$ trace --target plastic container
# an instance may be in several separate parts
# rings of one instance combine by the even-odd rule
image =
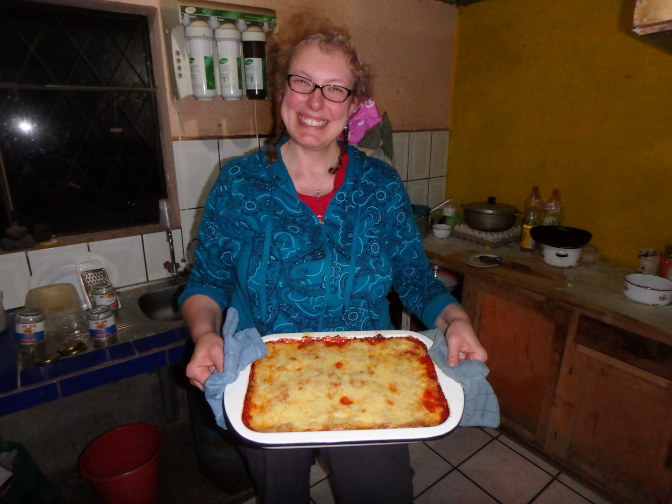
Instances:
[[[522,221],[522,229],[520,239],[520,249],[523,251],[531,251],[535,249],[536,244],[529,231],[535,226],[539,225],[540,221],[540,214],[543,202],[540,195],[538,186],[533,186],[532,191],[525,201],[525,212]]]
[[[548,199],[544,205],[544,216],[542,221],[542,225],[558,225],[559,219],[562,209],[562,203],[560,198],[559,189],[553,189],[552,195]]]
[[[79,460],[79,466],[82,476],[90,481],[102,504],[159,504],[159,457],[163,443],[160,429],[154,425],[138,423],[126,425],[109,431],[92,441],[83,451]]]

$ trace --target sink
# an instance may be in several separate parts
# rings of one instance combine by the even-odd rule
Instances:
[[[180,320],[181,316],[178,306],[178,298],[184,289],[185,285],[169,285],[169,286],[147,292],[141,295],[138,299],[138,304],[143,314],[152,320],[159,321],[173,321]]]

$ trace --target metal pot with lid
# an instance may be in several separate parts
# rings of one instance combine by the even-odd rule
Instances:
[[[487,202],[482,202],[463,204],[464,221],[471,228],[481,231],[490,232],[499,232],[508,230],[514,226],[518,212],[517,208],[511,205],[501,203],[497,203],[495,197],[488,197]]]

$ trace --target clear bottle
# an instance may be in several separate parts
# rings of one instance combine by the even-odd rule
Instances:
[[[530,251],[534,250],[536,244],[532,238],[530,232],[531,228],[540,224],[540,215],[543,203],[540,195],[538,186],[533,186],[532,191],[525,201],[525,213],[522,222],[522,229],[520,239],[520,249],[523,251]]]
[[[541,224],[546,225],[553,226],[558,225],[560,214],[562,210],[562,203],[560,198],[559,189],[553,189],[552,195],[548,199],[544,205],[544,210],[545,214]]]

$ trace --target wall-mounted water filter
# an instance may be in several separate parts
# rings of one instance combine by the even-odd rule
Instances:
[[[263,99],[267,97],[266,57],[266,35],[261,27],[253,25],[246,29],[242,34],[242,39],[244,62],[246,96],[250,99]]]
[[[194,97],[199,100],[212,100],[217,94],[216,84],[215,65],[216,58],[213,35],[213,30],[206,21],[200,20],[192,20],[189,25],[185,27],[184,32],[187,44],[187,54],[189,58],[189,68],[191,76],[192,90]]]
[[[184,4],[179,0],[161,0],[161,12],[163,23],[170,35],[167,41],[173,65],[173,87],[178,99],[193,95],[200,100],[210,100],[219,93],[227,100],[235,100],[246,94],[245,81],[245,63],[241,58],[241,72],[235,67],[233,55],[236,51],[235,45],[241,46],[242,35],[252,27],[256,38],[266,37],[277,31],[277,17],[274,11],[269,9],[228,4],[209,1],[190,1]],[[266,98],[267,91],[265,71],[265,47],[263,61],[259,66],[255,60],[251,65],[255,72],[261,66],[261,73],[257,72],[253,74],[252,80],[253,98]],[[210,61],[208,57],[212,58],[215,89],[211,89],[211,80],[212,75],[208,73]],[[255,54],[252,58],[256,59],[259,52],[259,40],[255,40]],[[210,37],[212,53],[208,52],[207,37],[211,31]],[[238,36],[233,30],[233,26],[238,30]],[[193,65],[201,62],[201,52],[203,65]],[[238,51],[242,57],[242,47]]]
[[[220,79],[220,94],[226,100],[237,100],[241,98],[243,94],[243,79],[241,33],[234,23],[223,23],[214,31],[214,36],[216,41],[219,73]]]

